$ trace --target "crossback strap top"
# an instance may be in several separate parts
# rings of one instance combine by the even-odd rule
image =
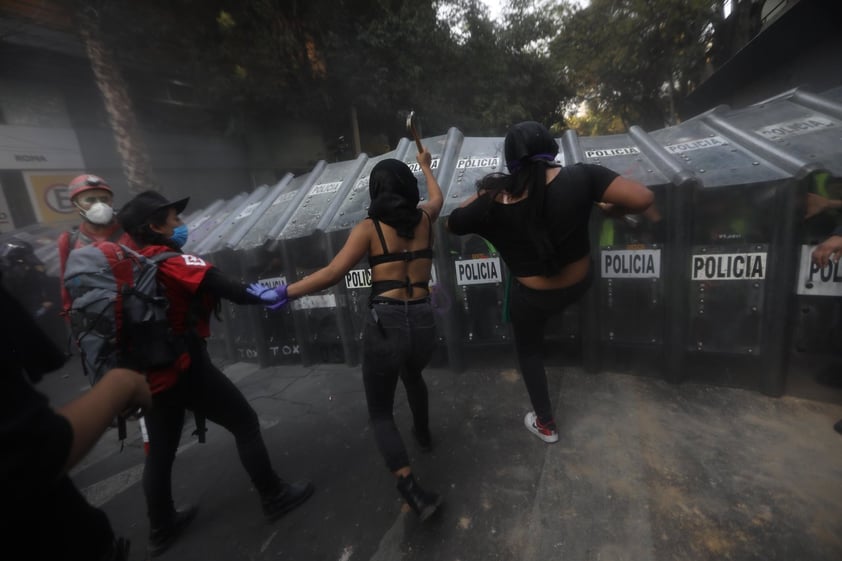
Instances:
[[[432,220],[426,212],[422,211],[428,220],[430,228],[428,236],[428,247],[418,250],[389,253],[383,232],[379,221],[373,218],[372,219],[384,253],[374,256],[369,256],[368,260],[371,269],[383,263],[402,261],[408,262],[417,259],[433,259],[432,244]],[[429,281],[412,282],[408,276],[402,281],[396,279],[373,281],[371,294],[372,298],[387,291],[399,288],[405,288],[408,295],[412,294],[413,287],[428,289]]]

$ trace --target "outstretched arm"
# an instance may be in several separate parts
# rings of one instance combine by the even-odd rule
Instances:
[[[343,247],[328,265],[298,281],[287,286],[286,294],[290,299],[299,297],[322,290],[336,283],[355,265],[359,262],[369,249],[370,231],[372,226],[370,221],[365,220],[352,229],[348,239]]]
[[[75,400],[57,409],[56,412],[68,420],[72,428],[73,438],[70,450],[64,466],[65,472],[74,466],[93,446],[116,416],[129,408],[148,405],[151,401],[151,393],[145,377],[137,372],[125,369],[114,369],[107,372],[103,378],[87,392]]]
[[[212,294],[218,298],[223,298],[238,304],[259,304],[264,302],[260,298],[247,292],[247,287],[239,281],[229,277],[215,267],[211,267],[205,274],[200,285],[200,290],[205,290]]]

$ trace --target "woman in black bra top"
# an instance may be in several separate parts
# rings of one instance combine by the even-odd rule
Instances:
[[[628,212],[641,213],[651,205],[654,196],[644,185],[622,177],[608,168],[591,164],[579,164],[563,167],[555,162],[559,146],[547,129],[537,122],[529,121],[513,125],[506,136],[503,149],[509,174],[496,173],[486,176],[477,183],[477,195],[468,199],[448,216],[448,230],[457,235],[478,234],[496,247],[514,278],[509,304],[517,358],[533,409],[524,418],[525,427],[542,440],[551,444],[559,439],[552,410],[543,360],[544,329],[550,317],[559,314],[588,290],[592,279],[588,222],[592,208],[597,205],[609,216],[619,217]]]
[[[421,372],[431,358],[435,342],[433,311],[429,302],[429,286],[432,262],[433,225],[444,205],[441,190],[431,170],[432,156],[426,148],[415,156],[424,174],[428,189],[428,199],[419,205],[418,181],[406,164],[396,159],[385,159],[374,166],[369,177],[370,205],[367,218],[351,230],[348,240],[329,265],[295,283],[277,289],[280,296],[291,299],[322,290],[336,283],[367,254],[372,276],[370,313],[365,326],[362,370],[368,408],[376,441],[389,469],[398,479],[398,489],[415,512],[424,520],[435,512],[441,501],[439,495],[424,491],[414,479],[405,447],[393,417],[393,402],[398,379],[403,380],[414,422],[412,432],[421,448],[426,451],[432,447],[428,421],[428,392]]]

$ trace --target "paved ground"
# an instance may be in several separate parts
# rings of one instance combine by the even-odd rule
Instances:
[[[201,513],[180,541],[160,559],[202,560],[423,561],[549,560],[828,560],[842,560],[842,438],[831,426],[842,414],[841,405],[789,397],[771,398],[749,391],[692,384],[672,385],[654,378],[606,373],[590,375],[575,367],[554,366],[548,371],[560,426],[560,443],[546,446],[521,426],[528,404],[520,376],[507,357],[489,357],[458,375],[442,368],[427,371],[435,449],[424,455],[409,441],[409,410],[401,389],[395,413],[408,441],[414,467],[424,485],[447,495],[443,513],[423,526],[406,511],[377,452],[367,422],[360,370],[342,365],[293,366],[261,369],[245,362],[225,367],[259,413],[270,452],[278,471],[287,478],[309,477],[318,489],[307,504],[272,525],[262,520],[257,497],[238,461],[232,437],[221,428],[210,424],[207,444],[198,445],[187,426],[174,469],[175,501],[199,503]],[[139,482],[144,458],[137,424],[130,424],[127,446],[120,453],[115,431],[110,431],[72,476],[79,486],[108,513],[117,531],[133,540],[131,560],[144,560],[148,526]],[[42,382],[43,389],[59,403],[84,389],[85,380],[71,366]]]

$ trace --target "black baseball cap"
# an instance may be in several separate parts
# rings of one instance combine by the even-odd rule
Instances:
[[[136,196],[123,206],[117,215],[117,218],[125,231],[130,232],[136,231],[140,226],[144,225],[149,218],[158,211],[165,208],[174,208],[178,214],[182,213],[186,207],[189,201],[189,197],[184,198],[176,201],[170,201],[163,195],[156,191],[149,190],[141,193]]]

